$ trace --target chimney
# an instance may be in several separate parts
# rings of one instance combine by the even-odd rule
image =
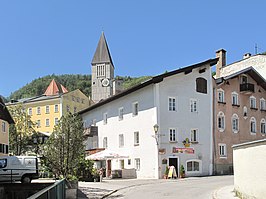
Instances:
[[[220,72],[221,68],[223,68],[226,64],[226,50],[222,49],[218,50],[216,52],[216,58],[220,58],[219,59],[216,65],[216,78],[219,78],[220,76]]]
[[[243,59],[249,58],[251,55],[251,53],[246,53],[243,55]]]

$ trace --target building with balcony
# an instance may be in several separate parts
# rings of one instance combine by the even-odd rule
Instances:
[[[261,71],[255,69],[251,64],[249,67],[243,67],[240,65],[241,61],[237,62],[238,66],[236,70],[235,66],[233,72],[228,72],[233,65],[225,65],[225,51],[221,50],[216,53],[219,60],[217,64],[218,74],[217,72],[214,86],[214,118],[213,122],[214,144],[214,173],[219,174],[233,174],[233,153],[232,146],[234,145],[265,138],[266,132],[266,81],[262,75]],[[247,62],[244,58],[243,62],[245,66]],[[259,57],[265,55],[258,55]]]
[[[0,98],[0,125],[1,123],[0,132],[0,156],[6,156],[9,152],[9,126],[10,124],[14,124],[14,122],[10,114],[1,97]]]

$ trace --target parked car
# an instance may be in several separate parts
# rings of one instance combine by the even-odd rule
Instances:
[[[0,156],[0,181],[3,182],[21,181],[23,183],[31,183],[32,178],[33,179],[37,179],[39,178],[38,167],[38,161],[37,157],[33,156]]]

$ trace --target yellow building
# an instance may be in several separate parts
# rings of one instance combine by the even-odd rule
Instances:
[[[0,125],[1,123],[0,132],[0,156],[7,155],[9,150],[9,125],[14,123],[14,122],[10,114],[3,101],[0,96]]]
[[[33,121],[36,125],[34,127],[35,131],[48,135],[52,132],[54,127],[63,115],[64,115],[68,112],[75,113],[91,105],[91,100],[84,94],[78,89],[68,92],[66,88],[52,80],[50,84],[47,88],[45,93],[41,96],[33,97],[25,99],[21,99],[16,101],[12,101],[6,105],[9,107],[12,107],[18,104],[22,104],[23,108],[29,113],[27,114],[31,116],[32,123]]]

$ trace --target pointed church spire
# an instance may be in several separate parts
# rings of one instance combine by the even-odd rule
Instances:
[[[44,95],[49,96],[53,95],[57,95],[59,94],[68,92],[68,91],[65,87],[58,83],[53,79],[47,88],[44,94]]]
[[[98,43],[97,49],[96,50],[91,64],[107,63],[111,63],[113,65],[112,59],[110,54],[109,50],[105,37],[104,32],[102,32],[100,39]]]

